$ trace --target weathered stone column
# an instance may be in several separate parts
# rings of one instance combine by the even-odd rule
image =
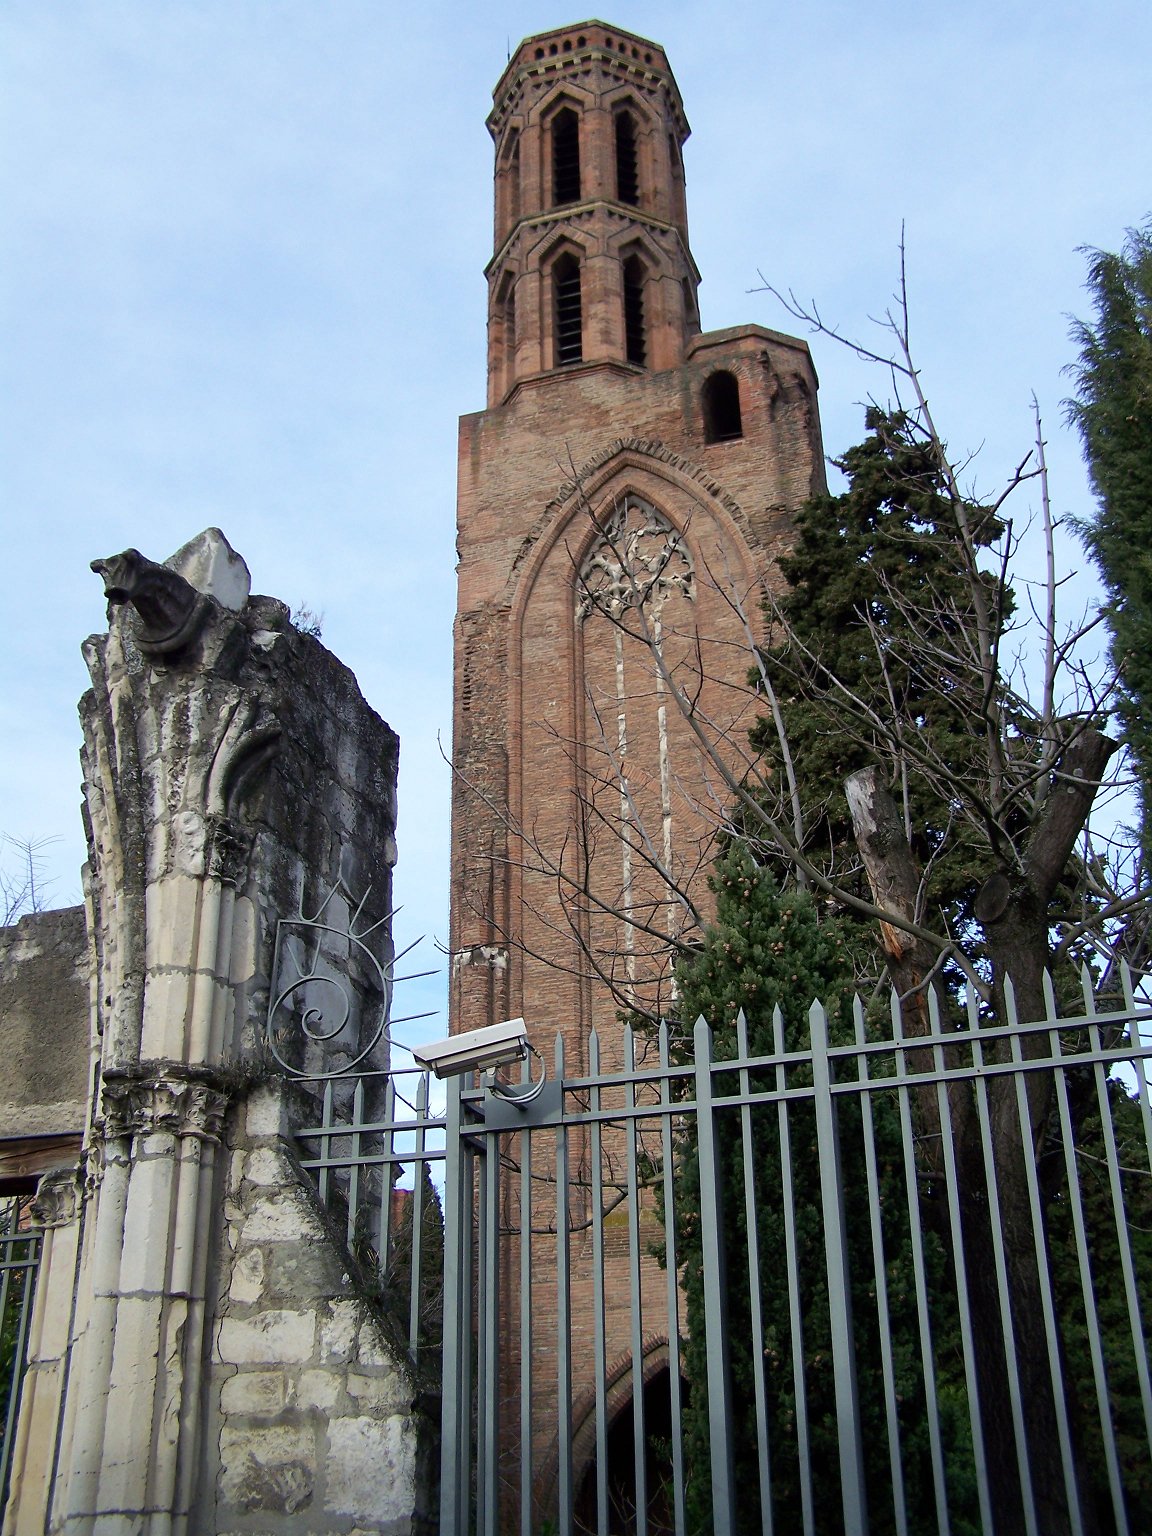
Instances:
[[[210,530],[161,567],[132,551],[95,564],[110,598],[110,629],[84,647],[93,686],[82,705],[100,1070],[90,1154],[92,1188],[81,1257],[76,1333],[54,1523],[75,1532],[184,1532],[198,1467],[207,1278],[215,1200],[215,1155],[229,1098],[225,1068],[235,1055],[236,986],[254,971],[252,923],[236,888],[245,881],[254,833],[243,817],[280,740],[265,658],[285,624],[283,604],[249,598],[248,572],[220,534]]]
[[[4,1525],[4,1536],[41,1536],[47,1528],[47,1513],[57,1447],[57,1433],[74,1302],[79,1234],[79,1175],[75,1167],[51,1172],[41,1178],[30,1213],[42,1236],[35,1300],[28,1341],[27,1364],[21,1390],[21,1409],[13,1448],[9,1508]]]
[[[209,530],[160,567],[133,551],[96,563],[110,599],[110,630],[84,646],[93,687],[81,703],[89,854],[95,1083],[67,1360],[56,1376],[57,1458],[49,1510],[22,1502],[17,1530],[96,1536],[217,1536],[219,1518],[244,1521],[249,1511],[295,1512],[294,1533],[316,1530],[348,1530],[381,1499],[376,1436],[390,1445],[387,1529],[418,1529],[417,1453],[424,1433],[412,1381],[361,1299],[338,1300],[352,1273],[296,1170],[280,1092],[263,1041],[277,922],[326,892],[337,906],[349,886],[372,895],[386,919],[394,857],[396,737],[364,703],[352,675],[311,638],[292,629],[283,603],[250,595],[247,569],[217,530]],[[316,1293],[291,1292],[296,1345],[279,1361],[273,1336],[263,1344],[262,1374],[281,1380],[278,1430],[266,1429],[247,1388],[255,1337],[286,1317],[284,1275],[310,1252]],[[253,1155],[239,1202],[227,1174],[249,1166],[253,1083],[271,1103],[280,1138]],[[323,1341],[340,1306],[356,1316],[357,1350],[333,1355]],[[366,1415],[354,1393],[372,1370],[375,1407]],[[283,1429],[289,1389],[305,1432]],[[268,1260],[267,1285],[236,1268]],[[339,1449],[349,1437],[366,1447],[360,1463]]]

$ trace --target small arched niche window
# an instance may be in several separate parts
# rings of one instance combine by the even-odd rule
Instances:
[[[635,120],[632,113],[625,109],[617,112],[615,116],[615,136],[617,195],[620,202],[635,206],[639,204],[639,186]]]
[[[506,362],[510,366],[514,358],[516,342],[516,318],[515,279],[513,274],[509,271],[502,280],[497,295],[497,315],[501,330],[500,338],[503,348]]]
[[[570,106],[559,109],[551,121],[553,189],[553,204],[558,205],[578,201],[580,197],[580,162],[579,119],[577,113]]]
[[[505,159],[505,191],[507,219],[510,224],[516,222],[520,214],[521,165],[520,156],[520,136],[517,130],[513,129],[510,134]]]
[[[711,443],[741,438],[743,434],[738,380],[727,370],[720,370],[709,375],[704,384],[702,394],[705,441]]]
[[[566,252],[557,258],[552,267],[553,308],[554,312],[554,367],[582,361],[582,303],[580,262],[571,252]]]
[[[623,264],[623,288],[626,355],[628,361],[645,367],[647,360],[645,314],[644,309],[644,292],[647,273],[644,264],[638,256],[632,254]]]

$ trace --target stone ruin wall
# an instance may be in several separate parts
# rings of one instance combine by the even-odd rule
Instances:
[[[3,1053],[3,1070],[0,1074],[0,1179],[24,1181],[49,1170],[77,1149],[85,1126],[90,1076],[88,1020],[90,977],[84,907],[24,914],[14,925],[0,929],[0,1049]]]
[[[84,646],[93,686],[81,704],[89,869],[88,962],[93,1007],[71,1048],[95,1074],[81,1161],[45,1177],[36,1209],[45,1237],[4,1536],[65,1532],[215,1536],[276,1529],[297,1536],[424,1532],[434,1524],[433,1419],[400,1345],[360,1288],[354,1266],[294,1157],[300,1093],[286,1090],[265,1038],[277,922],[331,899],[329,915],[342,921],[371,886],[370,915],[388,913],[394,860],[396,737],[363,701],[352,675],[314,639],[293,629],[283,603],[250,595],[247,569],[217,530],[208,530],[160,568],[132,553],[97,563],[110,596],[110,630]],[[353,1037],[379,1001],[353,963]],[[297,1052],[309,1070],[341,1064],[359,1044],[341,1035],[324,1054]]]

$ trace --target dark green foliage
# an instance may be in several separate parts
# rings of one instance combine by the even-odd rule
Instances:
[[[1107,615],[1113,638],[1113,658],[1121,683],[1121,715],[1141,784],[1144,860],[1152,850],[1152,222],[1129,232],[1121,253],[1090,251],[1088,285],[1097,309],[1094,323],[1076,323],[1072,334],[1081,352],[1074,370],[1078,386],[1077,398],[1069,403],[1069,415],[1081,431],[1091,479],[1100,504],[1095,516],[1081,525],[1084,538],[1101,572],[1109,600]]]
[[[379,1217],[370,1201],[358,1209],[353,1251],[370,1292],[403,1338],[408,1336],[411,1322],[411,1287],[413,1252],[413,1230],[416,1196],[420,1196],[421,1216],[417,1238],[420,1276],[417,1327],[419,1348],[438,1350],[442,1339],[444,1223],[439,1194],[431,1179],[427,1162],[416,1167],[416,1188],[409,1190],[389,1186],[389,1228],[386,1258],[376,1245],[379,1239]]]
[[[1121,1252],[1127,1251],[1136,1288],[1145,1310],[1143,1319],[1145,1340],[1152,1320],[1146,1309],[1152,1304],[1152,1173],[1139,1104],[1115,1078],[1102,1085],[1088,1068],[1079,1083],[1073,1075],[1068,1107],[1076,1152],[1067,1158],[1062,1136],[1056,1128],[1041,1170],[1048,1188],[1047,1225],[1054,1291],[1061,1320],[1067,1396],[1081,1448],[1085,1500],[1096,1510],[1102,1529],[1110,1529],[1111,1493],[1089,1337],[1099,1326],[1109,1411],[1115,1436],[1118,1466],[1133,1530],[1152,1506],[1152,1473],[1135,1350],[1146,1353],[1146,1344],[1134,1345]],[[1084,1229],[1097,1324],[1090,1325],[1085,1306],[1073,1215],[1077,1205]],[[1121,1238],[1109,1166],[1109,1150],[1113,1150],[1125,1233]],[[1105,1094],[1109,1132],[1100,1105],[1101,1091]],[[1070,1161],[1075,1183],[1067,1176]]]
[[[972,556],[1000,539],[1004,525],[985,508],[956,500],[938,444],[922,433],[906,413],[868,409],[868,438],[836,461],[850,482],[843,495],[812,498],[798,514],[794,552],[779,563],[788,585],[775,607],[777,642],[764,653],[764,664],[778,695],[804,808],[805,851],[815,864],[855,894],[868,895],[863,878],[853,876],[854,848],[842,783],[851,772],[879,762],[897,795],[908,793],[913,852],[922,868],[931,866],[925,911],[961,921],[971,896],[990,868],[987,840],[958,803],[960,785],[978,785],[985,768],[986,736],[982,712],[982,659],[972,651],[981,626],[977,598],[987,607],[986,641],[1000,637],[1011,612],[1011,595],[993,575],[976,571]],[[754,736],[775,786],[784,783],[782,755],[773,722],[764,718]],[[852,947],[859,952],[874,946],[874,926]],[[783,863],[776,873],[786,883],[790,873]]]
[[[841,1517],[827,1284],[814,1117],[810,1103],[797,1099],[789,1105],[786,1131],[792,1183],[790,1200],[785,1195],[779,1112],[775,1103],[751,1110],[752,1168],[745,1168],[739,1110],[721,1111],[718,1131],[724,1176],[726,1303],[736,1434],[733,1448],[740,1530],[761,1530],[745,1179],[753,1180],[761,1263],[756,1282],[763,1307],[768,1426],[775,1529],[783,1534],[803,1529],[799,1421],[786,1264],[788,1216],[793,1220],[803,1335],[803,1391],[807,1414],[816,1529],[839,1530]],[[847,989],[851,981],[842,929],[835,920],[818,921],[815,903],[802,892],[781,893],[771,875],[735,846],[720,859],[713,877],[717,914],[698,954],[677,969],[685,1021],[702,1014],[713,1027],[716,1060],[737,1055],[737,1014],[745,1011],[748,1049],[754,1057],[777,1051],[774,1009],[779,1005],[784,1050],[808,1049],[808,1005],[814,997],[840,1001],[830,1020],[834,1043],[854,1037]],[[874,1132],[884,1213],[884,1259],[910,1531],[935,1530],[934,1518],[900,1122],[893,1102],[880,1094],[874,1106]],[[677,1215],[688,1323],[683,1366],[689,1387],[686,1426],[690,1530],[707,1532],[711,1520],[699,1174],[694,1145],[687,1144],[677,1178]],[[877,1321],[876,1276],[866,1201],[862,1192],[847,1207],[862,1418],[874,1533],[894,1530]],[[936,1342],[944,1431],[950,1443],[950,1494],[955,1511],[968,1507],[965,1394],[955,1384],[946,1324]],[[845,1106],[840,1118],[843,1163],[859,1172],[863,1159],[860,1105]],[[930,1237],[926,1259],[933,1291],[946,1295],[949,1275],[940,1244]],[[798,1089],[812,1084],[810,1068],[790,1066],[786,1086]],[[757,1074],[754,1086],[767,1090],[777,1087],[775,1068]],[[957,1514],[952,1530],[967,1529]]]

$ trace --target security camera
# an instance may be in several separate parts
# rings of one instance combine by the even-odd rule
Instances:
[[[525,1060],[530,1050],[524,1018],[517,1018],[490,1026],[453,1035],[443,1040],[412,1048],[412,1055],[419,1067],[431,1070],[438,1079],[473,1072],[489,1071],[504,1065]]]

